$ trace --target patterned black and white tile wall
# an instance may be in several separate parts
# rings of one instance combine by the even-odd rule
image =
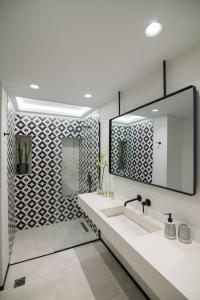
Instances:
[[[62,139],[65,137],[80,138],[80,148],[79,193],[88,192],[88,171],[92,176],[92,190],[96,190],[98,174],[95,166],[95,162],[98,158],[99,146],[99,138],[98,117],[92,117],[82,121],[57,118],[51,118],[47,117],[18,114],[15,121],[15,134],[30,135],[32,138],[32,170],[30,174],[24,175],[19,175],[15,177],[15,199],[16,203],[15,210],[16,225],[18,230],[26,229],[70,220],[79,218],[84,214],[77,203],[77,194],[62,196]]]
[[[99,144],[100,140],[99,139],[99,117],[95,114],[94,116],[86,119],[83,124],[82,141],[80,145],[80,156],[79,185],[80,193],[93,192],[97,190],[98,186],[98,170],[95,163],[99,160]],[[83,210],[81,210],[82,216],[85,220],[88,223],[95,233],[98,233],[98,229],[91,219],[87,216]],[[89,190],[88,178],[88,174],[90,174],[91,180],[91,186]]]
[[[11,100],[8,97],[7,123],[7,130],[9,134],[7,140],[7,167],[8,189],[8,224],[9,246],[9,256],[11,256],[13,243],[14,243],[15,231],[15,192],[14,188],[15,184],[15,137],[14,133],[15,129],[15,111]]]
[[[79,181],[80,193],[84,193],[89,192],[88,179],[88,174],[90,174],[91,178],[91,192],[93,192],[97,190],[98,184],[98,171],[95,163],[98,161],[99,157],[99,121],[98,116],[94,115],[93,117],[87,118],[84,122],[83,120],[82,131],[82,140],[80,144],[80,168]]]
[[[147,120],[133,123],[130,125],[124,125],[117,123],[113,122],[112,127],[111,165],[111,169],[113,174],[121,176],[125,176],[134,180],[150,183],[152,182],[153,162],[153,119],[149,119]],[[119,147],[121,141],[126,141],[126,148],[124,152],[124,168],[120,169],[119,166]]]

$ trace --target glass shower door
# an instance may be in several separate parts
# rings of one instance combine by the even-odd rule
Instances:
[[[78,205],[79,184],[80,176],[80,147],[81,139],[68,137],[69,138],[63,138],[62,143],[62,196],[60,200],[60,207],[57,209],[60,210],[59,222],[55,224],[55,229],[54,227],[56,245],[55,246],[55,251],[57,251],[69,248],[95,240],[98,238],[94,228],[92,228],[91,223],[80,207]]]

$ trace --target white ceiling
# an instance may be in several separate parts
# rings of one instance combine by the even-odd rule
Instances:
[[[99,106],[113,98],[117,91],[123,89],[128,83],[133,81],[157,67],[163,59],[169,59],[184,51],[200,41],[200,0],[186,0],[55,0],[0,0],[0,78],[12,94],[16,96],[95,107]],[[155,19],[163,24],[163,31],[159,36],[151,39],[145,37],[144,32],[146,26]],[[40,90],[33,90],[28,87],[32,83],[36,83],[40,85]],[[91,99],[84,99],[83,95],[89,92],[95,96]]]

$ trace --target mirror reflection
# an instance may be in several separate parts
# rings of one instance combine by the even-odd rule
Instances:
[[[190,194],[194,194],[194,118],[193,118],[195,87],[189,87],[180,92],[123,115],[112,120],[110,131],[111,136],[110,153],[110,172],[115,175],[129,178],[138,181],[159,186],[178,191]]]

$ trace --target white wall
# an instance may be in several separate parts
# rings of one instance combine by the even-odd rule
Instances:
[[[185,188],[187,190],[191,189],[191,176],[189,177],[190,174],[192,174],[193,170],[192,166],[193,144],[193,138],[192,125],[193,121],[192,118],[188,117],[187,118],[183,118],[182,127],[182,132],[183,130],[182,137],[182,158],[181,156],[182,164],[181,162],[182,168],[182,179],[181,177],[182,182],[181,183]]]
[[[169,115],[168,116],[168,133],[167,154],[167,186],[173,189],[174,189],[180,190],[192,193],[193,189],[192,178],[190,178],[189,179],[190,187],[187,191],[186,187],[183,187],[181,183],[182,183],[182,158],[181,156],[183,147],[182,146],[183,137],[184,135],[182,127],[183,119],[185,119],[177,116]],[[193,153],[190,153],[191,156],[193,156]],[[194,173],[190,173],[190,176],[191,177],[191,175]],[[190,159],[189,161],[192,163]]]
[[[136,182],[115,176],[113,176],[113,186],[116,193],[124,200],[131,198],[139,193],[145,198],[150,198],[152,202],[152,205],[148,212],[153,216],[163,221],[165,220],[163,213],[171,211],[175,219],[186,222],[193,227],[192,233],[194,238],[200,240],[200,181],[198,175],[197,184],[197,194],[194,196],[189,196]],[[167,62],[167,93],[169,93],[189,85],[194,84],[200,91],[200,43],[199,45],[178,56],[174,59]],[[162,63],[160,63],[158,68],[151,74],[147,74],[147,76],[133,85],[122,92],[121,97],[123,112],[125,112],[163,96],[162,91]],[[115,98],[111,102],[100,109],[101,133],[101,150],[108,155],[108,146],[109,142],[108,131],[108,120],[118,114],[118,110],[117,93]],[[198,172],[200,168],[199,150],[198,150]],[[200,122],[198,122],[198,132],[200,132]],[[199,149],[200,143],[198,139],[198,148]],[[198,105],[198,115],[200,110]]]
[[[154,118],[153,140],[153,168],[152,183],[158,185],[167,186],[167,142],[168,124],[167,126],[168,120],[166,116],[164,117],[158,117]],[[157,143],[161,142],[161,144]]]
[[[8,232],[8,206],[7,173],[7,136],[4,137],[4,132],[7,132],[7,93],[0,82],[0,151],[0,207],[0,288],[3,284],[3,283],[9,261],[9,253]]]

